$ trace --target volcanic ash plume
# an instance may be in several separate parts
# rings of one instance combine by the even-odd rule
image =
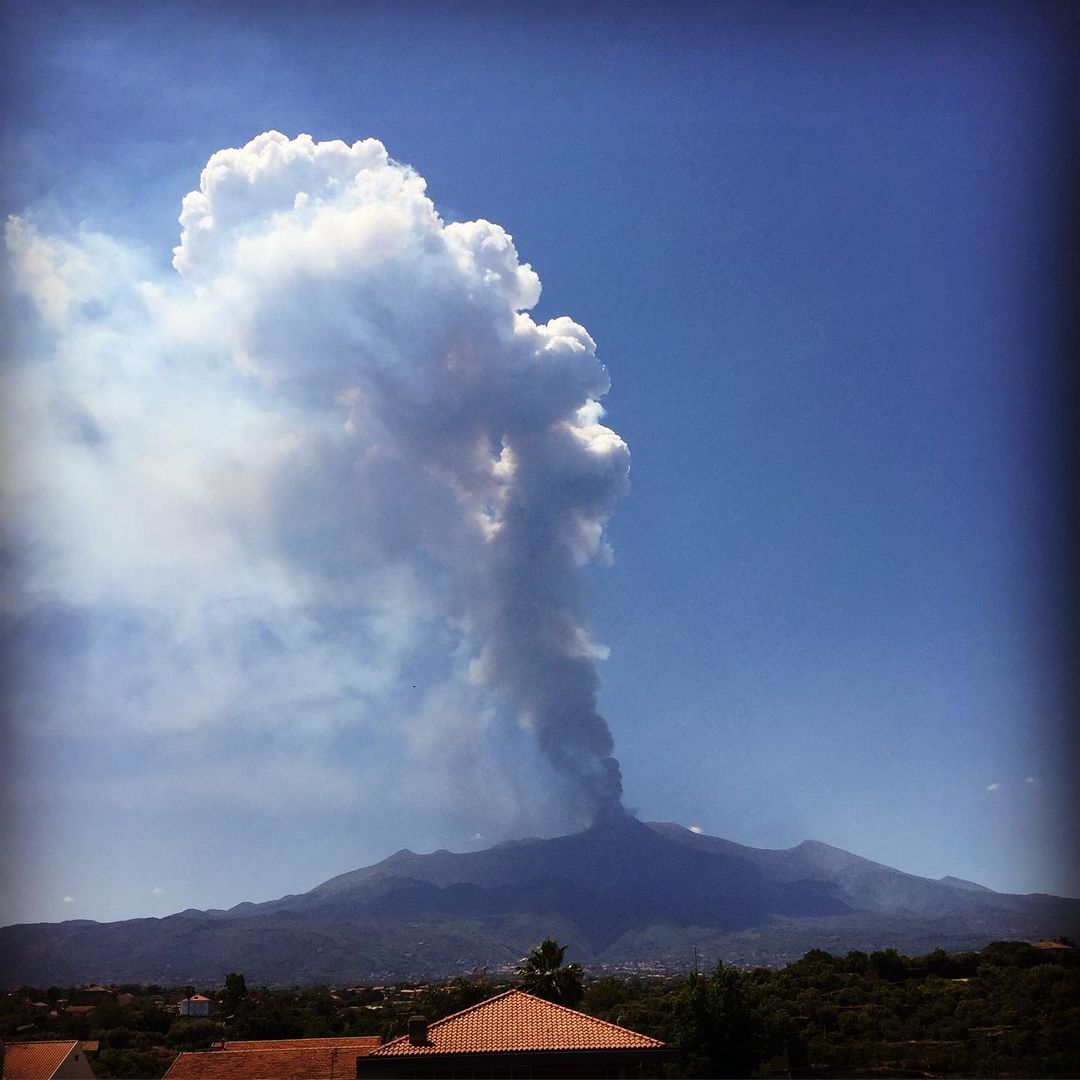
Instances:
[[[416,172],[391,160],[378,141],[320,143],[272,132],[210,157],[198,189],[184,198],[172,280],[157,280],[131,253],[103,237],[49,238],[17,218],[7,228],[15,282],[37,307],[40,330],[23,341],[13,388],[25,418],[16,424],[13,504],[28,583],[17,603],[20,626],[61,618],[79,622],[81,647],[66,646],[64,669],[25,691],[21,703],[50,692],[73,714],[93,714],[100,723],[278,731],[282,747],[298,734],[385,726],[432,772],[477,753],[498,762],[497,743],[525,730],[550,766],[559,801],[580,824],[620,806],[621,781],[608,726],[597,710],[597,657],[582,607],[585,567],[610,557],[602,531],[628,476],[628,447],[600,418],[609,380],[586,330],[566,316],[539,325],[526,313],[540,298],[540,282],[503,229],[485,220],[444,224]],[[107,539],[87,524],[107,520]]]

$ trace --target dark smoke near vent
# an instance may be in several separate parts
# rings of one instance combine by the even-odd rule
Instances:
[[[45,484],[12,497],[22,517],[29,623],[42,596],[88,629],[62,657],[44,650],[35,677],[52,713],[102,725],[244,734],[246,726],[280,750],[281,773],[303,787],[348,802],[339,761],[311,758],[313,737],[352,729],[399,740],[424,793],[464,789],[474,801],[517,790],[496,747],[516,730],[526,730],[551,770],[550,801],[571,825],[621,814],[621,779],[609,728],[597,707],[599,645],[592,640],[583,606],[585,569],[610,557],[603,529],[627,482],[630,455],[624,442],[600,421],[609,379],[586,329],[564,316],[539,325],[527,314],[540,296],[540,282],[501,227],[485,221],[446,224],[437,214],[420,175],[390,159],[379,141],[322,143],[266,132],[242,148],[216,152],[183,207],[174,276],[161,280],[104,237],[64,243],[16,219],[7,230],[16,286],[36,304],[42,331],[20,375],[35,451],[60,464]],[[81,520],[67,474],[93,493],[93,520],[121,520],[125,527],[101,538]],[[513,819],[513,807],[491,804],[491,818]],[[81,429],[99,433],[93,446],[76,436]]]

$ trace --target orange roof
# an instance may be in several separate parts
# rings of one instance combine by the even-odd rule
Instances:
[[[1071,951],[1071,947],[1060,942],[1045,940],[1033,943],[1032,947],[1042,949],[1054,949]]]
[[[3,1070],[3,1080],[49,1080],[62,1063],[77,1046],[76,1040],[61,1041],[10,1043],[4,1045]]]
[[[219,1080],[226,1076],[233,1080],[350,1080],[355,1074],[355,1059],[368,1054],[379,1039],[347,1039],[269,1040],[257,1049],[229,1049],[181,1053],[173,1062],[165,1076],[169,1080]],[[311,1047],[308,1043],[322,1044]]]
[[[347,1036],[338,1037],[272,1040],[229,1040],[222,1045],[224,1050],[298,1049],[347,1048],[373,1049],[381,1044],[380,1036]]]
[[[407,1035],[391,1041],[371,1053],[370,1058],[459,1053],[513,1052],[524,1051],[651,1050],[665,1047],[660,1041],[539,998],[519,990],[513,989],[429,1025],[427,1046],[412,1045]]]

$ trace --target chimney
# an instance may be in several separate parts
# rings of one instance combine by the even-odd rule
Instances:
[[[408,1021],[408,1037],[410,1045],[417,1046],[425,1046],[429,1045],[428,1039],[427,1022],[426,1017],[422,1015],[412,1015]]]

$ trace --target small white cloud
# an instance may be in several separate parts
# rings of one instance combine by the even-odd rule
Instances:
[[[703,828],[698,825],[692,825],[691,825],[688,830],[696,834],[703,834]]]
[[[987,791],[996,791],[1001,788],[1001,784],[996,782],[987,785],[985,789]]]
[[[63,897],[63,902],[67,904],[74,903],[74,898],[68,894]]]
[[[1038,778],[1034,776],[1030,775],[1025,778],[1025,783],[1029,785],[1033,785],[1038,782]]]
[[[157,896],[163,895],[164,889],[159,886],[155,886],[151,891],[152,895]]]

